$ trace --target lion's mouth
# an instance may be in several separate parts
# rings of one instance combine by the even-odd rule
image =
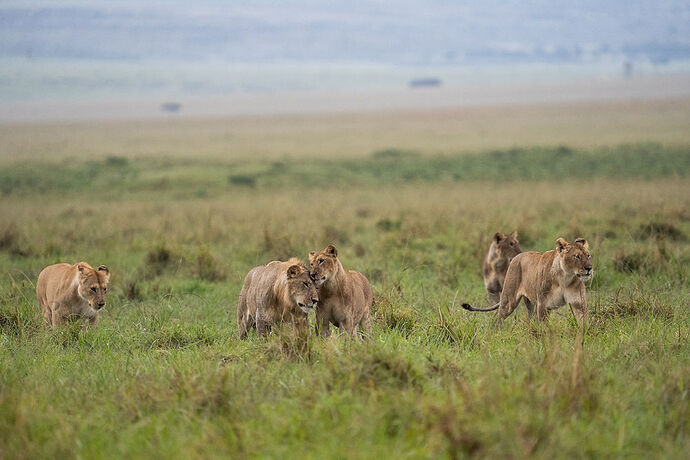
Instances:
[[[308,314],[310,312],[315,310],[316,306],[315,302],[309,305],[308,306],[303,303],[299,302],[297,302],[297,304],[303,312]]]
[[[326,276],[322,276],[321,278],[312,277],[316,286],[321,286],[326,280]]]
[[[585,281],[589,281],[591,278],[591,273],[586,273],[582,274],[577,274],[577,276],[580,280]]]

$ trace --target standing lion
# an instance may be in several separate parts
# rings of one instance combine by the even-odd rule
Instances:
[[[494,236],[488,252],[484,260],[483,267],[483,276],[489,300],[492,304],[498,303],[509,264],[514,257],[522,252],[517,239],[517,230],[508,235],[498,232]]]
[[[85,262],[81,262],[72,265],[65,263],[51,265],[43,269],[39,275],[36,286],[37,296],[45,323],[53,328],[71,319],[88,319],[91,326],[96,323],[100,311],[106,304],[105,298],[110,277],[110,272],[106,266],[102,265],[95,269]]]
[[[238,327],[241,338],[246,338],[249,330],[254,327],[260,335],[265,336],[272,326],[285,322],[292,323],[295,327],[306,331],[308,327],[308,312],[315,308],[319,299],[317,290],[304,263],[294,257],[286,262],[273,261],[265,265],[255,267],[246,275],[239,299],[237,314]]]
[[[539,321],[545,320],[548,310],[557,308],[566,304],[571,306],[576,319],[580,325],[586,324],[588,317],[588,310],[584,283],[593,277],[593,269],[587,240],[578,237],[571,244],[562,238],[557,238],[555,249],[543,253],[533,252],[525,252],[517,255],[509,265],[499,303],[486,309],[475,308],[465,302],[462,307],[471,311],[488,311],[499,309],[498,315],[501,320],[507,317],[519,306],[520,301],[524,300],[529,316],[532,316],[535,304]]]
[[[352,270],[346,270],[339,261],[337,250],[332,244],[320,252],[310,252],[311,275],[318,287],[320,302],[316,311],[317,331],[324,337],[330,336],[330,323],[353,336],[356,326],[360,333],[371,333],[371,327],[370,312],[373,301],[373,295],[371,287],[367,279],[362,273]]]

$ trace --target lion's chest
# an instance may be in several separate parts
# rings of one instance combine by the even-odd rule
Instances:
[[[69,317],[78,318],[78,317],[91,319],[97,316],[98,312],[89,305],[88,301],[79,297],[77,293],[73,292],[70,296],[65,296],[65,300],[60,303],[57,308],[57,312],[64,317]]]

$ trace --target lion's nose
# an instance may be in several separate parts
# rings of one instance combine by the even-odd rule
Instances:
[[[105,302],[104,301],[100,301],[99,303],[98,301],[98,306],[101,307],[105,306]]]
[[[592,265],[587,265],[584,267],[588,272],[592,270]]]
[[[316,299],[312,298],[311,301],[312,299],[312,304],[314,304],[314,305],[318,303],[318,299]]]

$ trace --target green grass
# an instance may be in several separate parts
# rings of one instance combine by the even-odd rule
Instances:
[[[342,160],[229,162],[116,157],[64,165],[26,162],[3,168],[0,183],[7,185],[0,207],[0,458],[231,457],[311,458],[528,457],[548,458],[639,457],[685,458],[690,447],[690,292],[690,212],[689,149],[640,145],[582,151],[565,148],[523,149],[482,154],[425,156],[396,150],[373,153],[361,162]],[[373,337],[362,344],[337,335],[327,340],[295,337],[286,330],[262,340],[252,333],[248,341],[239,341],[234,312],[243,277],[253,265],[307,253],[336,243],[344,266],[364,272],[372,282],[375,297]],[[589,239],[596,272],[587,289],[592,325],[582,336],[566,307],[552,314],[547,324],[529,323],[523,307],[501,325],[489,314],[472,314],[459,308],[462,301],[486,305],[480,266],[493,232],[517,229],[523,250],[549,250],[558,236]],[[107,305],[95,330],[83,332],[77,324],[51,331],[43,329],[34,291],[35,276],[49,263],[81,260],[109,266],[113,277]]]
[[[625,178],[648,179],[673,176],[687,177],[690,173],[690,149],[652,144],[636,144],[609,148],[574,150],[568,147],[498,150],[472,154],[422,154],[412,151],[393,149],[375,151],[365,158],[308,160],[286,158],[279,161],[235,161],[147,158],[128,159],[120,156],[108,156],[102,160],[59,162],[55,164],[33,161],[19,162],[0,169],[0,194],[15,195],[61,192],[70,193],[90,191],[108,194],[150,191],[183,194],[204,198],[209,194],[239,188],[303,186],[308,187],[367,185],[444,182],[552,180],[557,177],[567,176],[572,179]]]

